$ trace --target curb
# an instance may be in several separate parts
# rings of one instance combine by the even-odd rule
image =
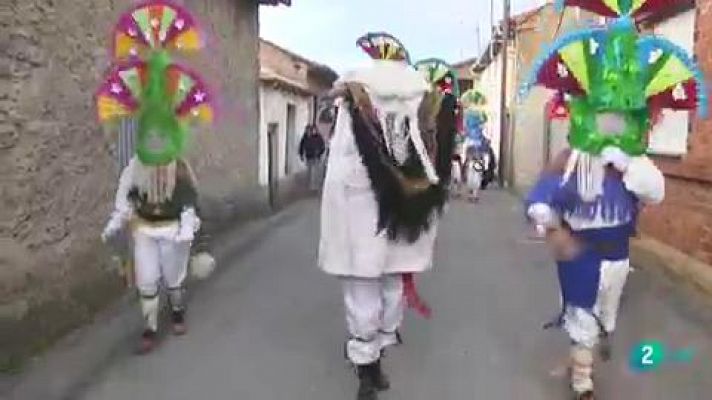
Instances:
[[[127,353],[141,329],[142,322],[139,314],[136,310],[134,293],[129,291],[105,311],[96,316],[92,323],[78,329],[63,338],[50,350],[29,362],[23,373],[0,385],[0,400],[67,400],[76,399],[83,389],[115,359]],[[210,281],[220,276],[224,269],[220,268],[224,261],[248,252],[255,244],[271,231],[297,217],[300,206],[306,201],[298,201],[291,206],[265,218],[249,221],[232,229],[221,229],[213,241],[213,254],[217,261],[218,269],[205,281]],[[188,281],[188,303],[204,282]]]
[[[661,272],[675,281],[693,289],[708,299],[712,299],[712,265],[707,264],[655,239],[642,235],[631,240],[631,263],[639,268],[655,270]]]

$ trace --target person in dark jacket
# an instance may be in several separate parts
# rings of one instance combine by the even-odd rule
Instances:
[[[497,163],[495,155],[490,142],[487,138],[485,141],[485,148],[486,146],[484,161],[485,159],[485,169],[482,177],[481,188],[484,191],[490,183],[495,180],[496,175]]]
[[[317,190],[319,185],[319,167],[326,148],[325,141],[314,125],[308,125],[301,140],[299,148],[299,155],[301,160],[306,163],[308,170],[308,182],[310,190]]]

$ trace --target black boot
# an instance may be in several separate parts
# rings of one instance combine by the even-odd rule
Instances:
[[[384,391],[390,389],[390,383],[388,378],[386,374],[382,370],[381,365],[381,361],[379,360],[375,362],[374,373],[374,385],[377,391]]]
[[[376,378],[379,371],[378,363],[371,363],[373,364],[359,365],[357,369],[359,380],[359,387],[358,389],[357,400],[378,400],[376,384]]]
[[[587,391],[585,392],[576,394],[575,400],[595,400],[594,392],[592,391]]]

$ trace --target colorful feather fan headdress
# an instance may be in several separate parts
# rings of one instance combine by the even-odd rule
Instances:
[[[565,36],[558,40],[536,61],[531,75],[522,88],[522,94],[526,94],[534,85],[540,85],[567,95],[571,121],[570,143],[572,147],[586,153],[597,154],[606,146],[615,146],[632,155],[640,155],[646,151],[646,137],[652,126],[652,116],[662,109],[691,110],[697,108],[698,114],[705,117],[708,103],[706,89],[702,74],[686,51],[668,40],[654,36],[639,37],[634,18],[644,14],[651,15],[675,4],[674,0],[559,0],[558,7],[576,6],[616,20],[606,26],[581,30]],[[596,118],[599,113],[617,113],[625,122],[625,127],[620,134],[612,135],[599,131]]]
[[[361,37],[357,41],[357,45],[363,49],[372,59],[377,60],[402,61],[410,64],[409,54],[401,42],[393,36],[384,32],[378,32],[376,33],[368,33]]]
[[[434,58],[430,58],[417,62],[414,67],[423,74],[427,82],[433,86],[438,88],[441,92],[452,94],[457,97],[459,97],[459,88],[457,72],[447,63],[440,59]]]
[[[138,131],[136,151],[140,160],[147,164],[158,165],[167,163],[179,157],[186,148],[189,127],[196,122],[210,123],[213,118],[212,96],[198,74],[171,61],[170,52],[195,52],[203,47],[203,42],[195,21],[186,10],[163,0],[156,0],[139,5],[122,15],[114,31],[112,51],[115,62],[111,71],[98,91],[97,108],[100,123],[110,123],[124,117],[137,117]]]
[[[681,2],[674,0],[556,0],[556,8],[561,11],[567,6],[578,7],[608,18],[617,18],[623,16],[629,16],[635,18],[646,14],[659,13],[663,11],[667,8],[677,6]]]

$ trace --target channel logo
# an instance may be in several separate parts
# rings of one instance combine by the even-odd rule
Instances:
[[[651,340],[639,342],[631,349],[629,357],[629,365],[632,370],[639,373],[654,372],[658,370],[663,364],[687,364],[692,362],[695,356],[695,352],[693,348],[685,348],[673,350],[660,341]]]

